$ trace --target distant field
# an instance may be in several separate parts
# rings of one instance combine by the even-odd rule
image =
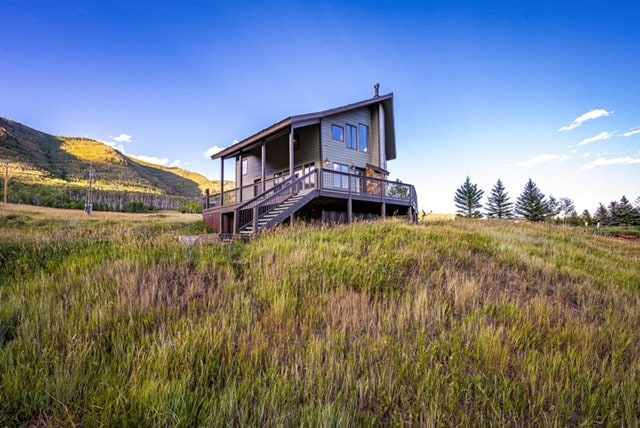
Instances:
[[[174,211],[158,211],[146,214],[135,214],[114,212],[94,211],[91,215],[87,215],[85,211],[81,210],[67,209],[59,209],[19,204],[0,204],[0,215],[7,217],[13,216],[26,217],[29,219],[36,219],[45,222],[48,220],[68,220],[94,222],[99,222],[102,220],[111,220],[134,221],[136,222],[163,219],[168,222],[183,221],[190,221],[194,222],[202,219],[202,214],[185,214]]]
[[[640,419],[640,241],[599,236],[592,229],[496,221],[436,220],[417,225],[392,221],[328,228],[296,226],[275,231],[251,242],[184,247],[176,237],[207,232],[199,216],[173,213],[147,214],[86,213],[0,204],[0,426],[279,426],[478,425],[511,426],[637,426]]]

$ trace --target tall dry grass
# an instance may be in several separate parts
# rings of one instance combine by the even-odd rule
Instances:
[[[392,221],[331,228],[294,227],[278,230],[251,242],[183,247],[175,236],[202,232],[203,225],[185,217],[155,218],[66,219],[43,213],[0,212],[0,425],[294,425],[301,426],[336,425],[637,425],[640,411],[640,330],[640,243],[595,236],[584,230],[554,226],[475,221],[441,221],[415,226]]]

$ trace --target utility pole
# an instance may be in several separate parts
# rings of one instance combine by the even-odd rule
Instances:
[[[9,162],[10,161],[6,160],[4,162],[5,166],[4,187],[4,203],[7,204],[8,202],[8,188],[9,168]]]
[[[90,215],[92,214],[93,204],[93,196],[92,185],[94,178],[95,180],[96,172],[94,168],[92,163],[91,165],[90,163],[89,172],[89,186],[87,196],[87,201],[85,205],[85,210],[89,216]]]

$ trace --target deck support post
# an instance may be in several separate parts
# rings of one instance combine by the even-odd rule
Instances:
[[[207,209],[207,211],[210,207],[210,191],[208,187],[205,191],[205,209]]]
[[[265,179],[266,167],[266,144],[264,140],[262,141],[261,150],[261,160],[262,158],[261,165],[261,193],[264,193],[266,189]]]
[[[351,224],[353,220],[352,200],[352,199],[350,196],[347,201],[347,220],[348,224]]]
[[[381,204],[381,218],[384,219],[386,218],[386,202],[383,201]]]
[[[237,200],[234,202],[242,202],[243,200],[243,180],[242,161],[243,161],[242,157],[242,153],[241,151],[238,157],[238,158],[240,165],[236,165],[235,171],[239,171],[239,186],[238,190],[239,194]]]
[[[289,176],[293,178],[294,172],[294,131],[293,127],[290,128],[289,137]]]
[[[221,166],[220,170],[221,176],[220,183],[220,206],[222,207],[224,204],[224,159],[225,158],[221,157]]]

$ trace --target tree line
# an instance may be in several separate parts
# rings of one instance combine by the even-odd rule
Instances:
[[[619,201],[612,201],[606,208],[601,202],[593,214],[585,209],[580,216],[576,212],[573,201],[567,197],[556,199],[553,195],[545,196],[532,179],[528,180],[523,190],[514,203],[510,198],[500,178],[492,188],[485,205],[481,203],[484,193],[476,184],[471,182],[467,176],[465,181],[455,192],[454,199],[457,214],[464,217],[477,218],[483,217],[504,219],[523,218],[533,222],[555,219],[560,219],[575,224],[630,225],[640,225],[640,196],[633,205],[624,195]]]

